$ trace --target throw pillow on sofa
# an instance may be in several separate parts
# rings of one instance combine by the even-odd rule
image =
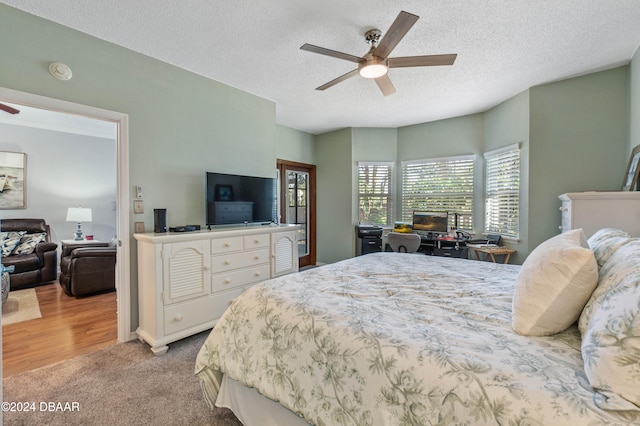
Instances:
[[[41,242],[45,241],[46,233],[37,233],[35,234],[28,234],[23,236],[21,240],[19,245],[14,250],[13,254],[22,255],[27,255],[32,253],[35,251],[35,247]]]
[[[625,410],[640,410],[640,270],[637,266],[640,262],[640,240],[634,240],[621,247],[613,254],[601,269],[601,279],[586,307],[587,315],[583,312],[580,323],[583,327],[582,353],[585,373],[592,387],[597,390],[595,401],[602,409]]]
[[[0,232],[0,242],[2,253],[2,257],[6,257],[11,255],[20,242],[23,235],[27,232],[23,231],[13,232]]]
[[[588,248],[586,237],[582,229],[576,229],[557,235],[542,243],[531,252],[523,264],[516,280],[512,311],[512,328],[519,334],[533,336],[551,335],[564,330],[574,323],[579,317],[598,281],[598,268],[593,252]]]

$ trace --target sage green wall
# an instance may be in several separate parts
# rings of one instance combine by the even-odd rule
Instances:
[[[276,125],[276,138],[277,142],[276,151],[277,158],[308,164],[317,164],[316,159],[314,135],[290,128],[280,125]]]
[[[338,131],[315,136],[317,165],[316,173],[317,183],[317,263],[330,263],[352,257],[354,252],[355,242],[355,231],[352,225],[352,168],[352,129],[343,129]]]
[[[397,152],[397,129],[393,128],[352,128],[352,135],[352,214],[351,218],[354,228],[358,221],[359,212],[358,203],[358,175],[357,162],[396,162]],[[397,166],[393,169],[397,173]],[[393,193],[394,199],[397,194]]]
[[[597,190],[620,190],[628,156],[629,107],[629,68],[624,66],[613,69],[536,87],[530,89],[529,195],[529,251],[545,240],[559,232],[560,217],[558,196],[563,193]]]
[[[206,78],[4,5],[0,6],[0,86],[8,88],[129,114],[129,173],[131,186],[140,184],[144,189],[145,215],[134,215],[130,212],[131,230],[135,221],[145,220],[147,229],[153,228],[153,208],[167,208],[168,226],[190,223],[204,223],[204,171],[215,171],[275,177],[276,156],[280,154],[296,156],[295,160],[313,161],[313,155],[306,144],[310,138],[298,132],[289,132],[276,126],[274,103]],[[131,273],[132,331],[137,325],[137,253],[134,241],[131,237]],[[53,61],[65,62],[73,71],[73,78],[65,82],[53,78],[48,72],[48,64]],[[285,146],[279,149],[278,138],[284,134]],[[304,146],[295,147],[297,142]]]
[[[518,251],[510,257],[512,263],[521,264],[528,254],[529,222],[528,196],[529,188],[529,91],[527,90],[489,110],[484,115],[484,136],[483,151],[486,152],[517,143],[521,143],[520,162],[521,166],[520,181],[520,237],[518,241],[505,241],[505,245]],[[484,189],[475,192],[481,197],[477,202],[477,217],[481,223],[477,229],[484,230]],[[478,188],[484,188],[484,174],[482,174],[481,183]],[[484,163],[482,162],[481,167],[484,171]]]
[[[640,145],[640,47],[633,57],[629,66],[630,72],[630,104],[629,108],[630,126],[629,145],[628,149],[629,155],[634,147]]]

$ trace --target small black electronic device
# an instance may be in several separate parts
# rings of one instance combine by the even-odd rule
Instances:
[[[169,230],[171,232],[188,232],[193,231],[200,230],[200,225],[183,225],[185,226],[170,227]]]
[[[167,231],[166,222],[166,209],[154,209],[154,232],[157,233],[163,233]]]

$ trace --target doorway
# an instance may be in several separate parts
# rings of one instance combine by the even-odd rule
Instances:
[[[315,165],[294,162],[283,160],[276,160],[280,178],[280,201],[281,223],[301,225],[298,237],[299,268],[316,264],[316,188]]]
[[[135,338],[135,334],[131,332],[131,299],[130,270],[129,211],[127,207],[129,203],[128,150],[128,118],[126,114],[41,96],[0,87],[0,101],[74,115],[115,123],[117,127],[116,134],[117,187],[116,204],[116,235],[118,246],[116,262],[116,270],[118,342],[125,342]]]

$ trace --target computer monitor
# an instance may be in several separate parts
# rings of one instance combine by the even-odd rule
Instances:
[[[413,211],[413,230],[418,232],[447,233],[448,231],[448,212],[429,212]]]

